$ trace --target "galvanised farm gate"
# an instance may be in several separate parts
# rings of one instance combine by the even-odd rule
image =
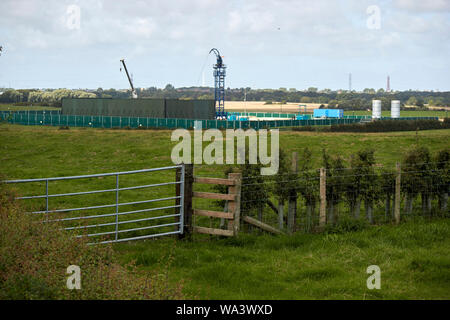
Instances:
[[[17,197],[18,200],[29,201],[27,208],[32,208],[30,214],[45,215],[44,222],[59,222],[65,230],[73,232],[76,237],[88,237],[93,239],[92,243],[105,243],[118,242],[156,237],[167,235],[184,233],[184,210],[185,166],[179,165],[158,168],[130,171],[64,177],[13,180],[3,181],[8,184],[28,184],[31,191],[41,187],[41,193]],[[173,179],[167,179],[171,170]],[[157,184],[152,182],[157,174]],[[165,177],[165,182],[161,182],[161,176]],[[131,175],[133,179],[124,179]]]

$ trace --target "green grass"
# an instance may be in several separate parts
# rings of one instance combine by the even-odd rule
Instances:
[[[16,106],[12,104],[0,104],[0,111],[26,111],[45,110],[62,110],[59,108],[44,106]]]
[[[171,165],[171,148],[176,142],[170,142],[171,130],[118,130],[83,128],[70,128],[70,130],[60,130],[56,127],[41,127],[0,124],[0,160],[2,164],[1,172],[9,178],[35,178],[51,176],[72,175],[133,170]],[[377,164],[394,165],[396,161],[400,161],[403,153],[415,143],[425,145],[433,152],[447,147],[450,136],[450,130],[430,130],[415,132],[361,133],[325,133],[280,131],[280,146],[289,153],[293,151],[301,151],[306,147],[312,149],[314,165],[319,168],[322,148],[328,149],[330,153],[348,158],[351,154],[365,147],[374,147]],[[200,169],[215,175],[220,174],[220,166],[204,166]]]
[[[210,239],[206,236],[195,235],[193,242],[177,241],[167,238],[154,241],[137,242],[114,245],[124,262],[135,260],[140,268],[150,270],[160,261],[172,257],[171,274],[174,279],[185,282],[185,292],[188,297],[204,299],[450,299],[450,220],[423,221],[419,220],[406,223],[399,226],[379,226],[356,232],[341,234],[297,234],[293,236],[247,235],[241,234],[238,238],[220,239]],[[381,270],[381,290],[369,290],[366,286],[366,268],[371,265],[378,265]]]
[[[186,292],[191,298],[226,299],[253,298],[257,299],[338,298],[346,299],[361,298],[449,298],[449,222],[443,221],[408,223],[399,227],[385,226],[348,234],[334,235],[311,235],[300,234],[290,237],[243,235],[236,239],[218,239],[197,235],[194,242],[177,242],[173,250],[173,276],[186,281]],[[51,177],[133,170],[171,165],[171,148],[176,142],[170,142],[171,130],[115,130],[84,128],[60,130],[56,127],[27,126],[0,124],[0,175],[9,179]],[[319,168],[322,148],[328,149],[331,154],[339,154],[347,158],[353,153],[365,147],[375,148],[376,163],[391,166],[402,159],[402,154],[415,143],[427,146],[433,153],[448,146],[450,129],[415,132],[373,133],[368,134],[352,133],[280,132],[280,144],[288,153],[308,147],[312,150],[314,165]],[[166,238],[155,241],[137,242],[115,246],[124,261],[136,258],[141,268],[150,268],[161,258],[167,255],[174,244],[173,239]],[[114,188],[114,178],[96,178],[83,182],[68,181],[50,184],[49,193],[57,193]],[[114,194],[106,196],[70,197],[59,200],[51,199],[50,208],[62,208],[114,203]],[[173,180],[173,171],[137,176],[127,176],[120,180],[121,186],[129,186]],[[165,196],[172,188],[154,188],[139,192],[120,193],[120,201],[134,201]],[[365,288],[366,269],[369,264],[379,264],[382,271],[382,291],[370,291]],[[214,165],[197,167],[194,174],[202,176],[221,176],[224,168]],[[16,186],[20,194],[41,193],[45,190],[43,184]],[[195,208],[205,208],[207,200],[194,202]],[[209,190],[207,186],[195,186],[196,190]],[[211,211],[218,208],[208,201]],[[43,202],[34,204],[42,209]],[[129,209],[140,209],[139,205]]]
[[[444,118],[448,116],[448,113],[445,111],[430,110],[418,111],[404,111],[402,110],[400,114],[402,118],[403,117],[435,117]],[[347,115],[372,115],[371,111],[345,111],[344,114]],[[388,110],[386,111],[382,111],[382,116],[385,117],[390,117],[392,113]]]

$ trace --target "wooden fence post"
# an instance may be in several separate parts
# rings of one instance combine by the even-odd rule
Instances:
[[[185,178],[184,189],[184,203],[182,204],[184,209],[184,233],[179,235],[180,240],[184,238],[190,239],[192,234],[192,219],[193,211],[192,207],[193,189],[193,164],[185,164],[185,175],[184,180]]]
[[[394,205],[395,207],[394,211],[395,221],[398,224],[400,221],[400,213],[401,193],[401,165],[397,161],[396,166],[396,171],[395,190],[395,197],[394,201],[395,201]]]
[[[228,180],[234,180],[235,184],[229,187],[229,194],[235,194],[236,196],[234,201],[230,201],[228,205],[228,212],[235,214],[233,220],[229,221],[228,228],[229,230],[233,230],[233,236],[237,236],[239,231],[240,225],[240,211],[241,191],[241,187],[242,173],[228,173]]]
[[[295,230],[296,221],[297,199],[297,193],[295,189],[291,189],[289,193],[288,211],[287,222],[287,229],[288,233],[293,233]],[[292,153],[292,158],[291,171],[293,174],[297,174],[298,170],[298,155],[297,151]]]
[[[319,223],[319,227],[321,228],[325,227],[326,223],[326,173],[326,169],[324,168],[320,168],[320,210]]]

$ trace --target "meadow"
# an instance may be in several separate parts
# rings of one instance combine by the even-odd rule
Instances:
[[[121,256],[123,262],[135,261],[139,269],[152,270],[161,261],[171,261],[167,265],[175,282],[183,282],[185,296],[196,299],[389,299],[450,299],[450,223],[448,219],[431,221],[411,221],[398,226],[378,226],[354,232],[321,234],[296,234],[292,236],[252,235],[241,234],[238,238],[211,239],[195,235],[193,242],[164,239],[115,245],[115,249]],[[381,270],[381,290],[369,290],[366,286],[367,273],[366,268],[370,265],[378,265]]]
[[[151,270],[161,261],[167,261],[173,281],[183,281],[187,298],[217,299],[448,299],[450,295],[450,260],[448,253],[450,246],[450,223],[444,219],[408,221],[399,226],[359,226],[357,232],[314,234],[299,233],[292,236],[277,236],[241,233],[238,238],[224,239],[195,234],[192,242],[166,238],[113,245],[123,264],[134,260],[141,270]],[[170,141],[171,130],[113,130],[86,128],[72,128],[63,131],[56,127],[40,127],[0,124],[0,174],[3,179],[15,179],[78,175],[143,169],[171,165],[170,151],[176,143]],[[376,133],[329,133],[280,131],[280,145],[288,154],[294,151],[301,153],[306,146],[312,151],[314,167],[320,168],[322,149],[327,149],[330,154],[339,154],[346,158],[356,151],[369,147],[374,148],[377,165],[393,167],[413,144],[425,145],[433,152],[448,147],[450,130],[430,130],[415,132]],[[80,191],[112,187],[113,179],[93,179],[80,184],[72,182],[52,185],[50,192]],[[382,271],[382,290],[368,290],[365,285],[367,265],[378,264]],[[151,174],[122,181],[126,185],[163,182],[173,178],[166,173]],[[195,166],[195,175],[222,177],[224,167],[216,165],[208,166]],[[122,201],[139,200],[138,196],[162,196],[168,192],[162,188],[135,195],[123,195]],[[63,202],[52,202],[57,207],[85,205],[88,201],[82,198],[72,197]],[[14,189],[21,195],[43,190],[41,185],[17,185]],[[197,188],[204,191],[207,186]],[[196,205],[207,205],[200,201]],[[218,205],[211,205],[212,211]],[[101,200],[113,200],[106,197]]]

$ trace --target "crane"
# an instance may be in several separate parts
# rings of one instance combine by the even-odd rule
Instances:
[[[133,85],[132,80],[128,72],[124,59],[121,59],[120,62],[122,63],[126,73],[128,79],[131,87],[131,94],[133,99],[137,99],[138,98],[137,93]]]
[[[216,106],[216,118],[221,119],[225,118],[226,120],[227,115],[224,110],[225,92],[225,85],[226,65],[223,64],[223,60],[218,49],[212,48],[208,54],[214,53],[216,56],[216,62],[213,66],[214,71],[213,72],[215,83],[215,89],[214,94]]]

